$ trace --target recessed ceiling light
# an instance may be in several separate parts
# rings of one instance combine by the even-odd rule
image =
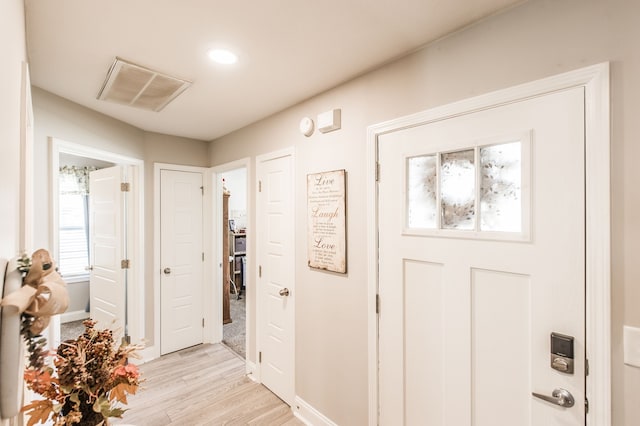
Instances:
[[[222,49],[213,49],[208,52],[210,59],[217,63],[227,65],[236,63],[238,59],[237,55],[230,51]]]

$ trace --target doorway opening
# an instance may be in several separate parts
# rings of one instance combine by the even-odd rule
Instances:
[[[222,204],[223,211],[220,236],[224,239],[221,261],[223,265],[223,342],[241,357],[246,359],[246,325],[247,253],[247,171],[246,166],[221,173],[217,176],[223,187]]]
[[[88,172],[120,166],[128,169],[126,182],[130,184],[127,208],[119,212],[119,216],[125,216],[133,232],[120,234],[118,245],[123,248],[121,252],[134,265],[123,272],[123,318],[119,318],[120,327],[117,331],[130,337],[132,341],[140,341],[144,336],[144,302],[143,275],[144,271],[143,240],[143,161],[86,146],[57,139],[50,137],[51,153],[50,185],[52,195],[50,237],[53,256],[57,261],[68,287],[70,296],[70,306],[65,314],[53,318],[50,336],[52,347],[57,347],[63,339],[74,338],[83,331],[82,321],[90,316],[91,280],[91,238],[88,231],[90,214],[92,209],[85,194],[79,197],[67,196],[64,192],[84,192],[66,185],[64,181],[73,187],[73,180],[79,181],[88,178]]]
[[[85,330],[82,321],[90,317],[90,293],[89,270],[90,266],[89,199],[90,172],[104,168],[115,166],[115,164],[101,160],[61,152],[59,156],[58,183],[58,228],[53,231],[58,233],[58,267],[60,272],[65,278],[69,295],[69,309],[60,316],[61,328],[61,341],[75,338]]]

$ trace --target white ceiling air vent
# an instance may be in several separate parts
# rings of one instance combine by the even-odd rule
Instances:
[[[190,86],[191,82],[170,76],[126,61],[117,57],[108,72],[106,79],[98,95],[98,99],[127,105],[156,112],[161,110],[170,102]]]

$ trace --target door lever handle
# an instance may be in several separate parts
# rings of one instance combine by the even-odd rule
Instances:
[[[535,397],[559,406],[567,408],[574,406],[575,402],[574,398],[570,392],[561,388],[557,388],[553,390],[553,391],[551,396],[541,394],[533,392],[531,394]]]

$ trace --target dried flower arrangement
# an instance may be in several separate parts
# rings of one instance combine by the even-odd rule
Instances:
[[[138,358],[139,345],[123,344],[116,348],[112,330],[99,330],[95,328],[95,320],[84,320],[85,331],[75,339],[64,341],[56,351],[46,351],[46,340],[41,334],[49,321],[49,316],[63,312],[68,304],[66,285],[55,269],[55,264],[45,249],[35,251],[31,259],[25,256],[18,260],[18,268],[23,275],[23,286],[19,294],[5,299],[2,303],[20,306],[22,326],[21,333],[26,343],[28,358],[24,376],[26,387],[45,398],[33,401],[22,408],[29,418],[27,426],[31,426],[52,420],[55,426],[72,425],[106,425],[108,417],[121,417],[126,410],[118,405],[127,403],[127,395],[135,394],[141,381],[137,365],[127,363],[129,358]]]
[[[45,397],[25,406],[24,409],[30,418],[28,426],[46,422],[51,416],[56,426],[80,424],[85,425],[104,425],[108,417],[121,417],[126,410],[119,407],[118,403],[127,404],[127,395],[136,393],[141,381],[137,365],[127,363],[128,358],[136,356],[136,352],[140,349],[137,345],[122,345],[115,348],[112,330],[95,330],[95,322],[91,320],[83,321],[85,332],[74,340],[63,341],[55,354],[51,355],[54,367],[29,365],[25,372],[25,380],[28,388]],[[38,364],[43,365],[42,361],[38,360]]]

